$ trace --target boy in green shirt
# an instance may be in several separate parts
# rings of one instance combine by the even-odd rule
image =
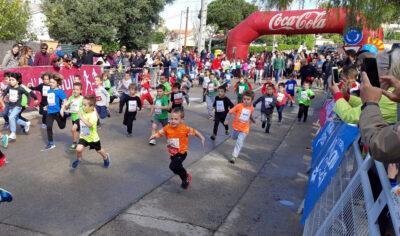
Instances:
[[[152,106],[150,115],[153,115],[152,124],[152,135],[154,135],[157,130],[157,122],[161,124],[164,128],[168,123],[168,119],[169,101],[168,97],[164,93],[165,90],[163,85],[158,85],[156,89],[157,91],[157,95],[153,106]],[[155,145],[157,140],[153,139],[152,138],[149,142],[150,145]]]
[[[80,121],[80,130],[79,141],[76,150],[77,155],[77,159],[72,164],[72,168],[75,169],[80,163],[82,159],[83,151],[85,147],[89,147],[91,149],[95,149],[99,155],[103,158],[103,164],[105,168],[108,168],[110,164],[110,156],[101,146],[100,140],[99,136],[97,132],[97,126],[98,116],[95,110],[96,101],[96,97],[94,95],[84,96],[83,103],[83,109],[77,113]]]
[[[168,95],[172,92],[172,88],[170,83],[169,83],[167,78],[163,75],[162,75],[160,79],[161,86],[162,84],[164,89],[164,94],[167,95]]]
[[[70,113],[71,117],[72,125],[71,131],[72,137],[73,142],[70,148],[71,151],[75,151],[77,147],[78,138],[79,138],[80,125],[78,112],[83,109],[82,108],[83,96],[81,95],[82,89],[82,84],[80,83],[74,83],[73,86],[73,94],[72,94],[64,105],[63,110],[65,110]]]
[[[298,118],[299,123],[303,117],[303,123],[304,122],[306,122],[308,115],[308,110],[311,104],[311,99],[313,99],[315,97],[314,92],[308,87],[310,87],[310,83],[306,81],[304,83],[302,88],[298,88],[297,91],[297,101],[299,105]],[[304,119],[303,116],[303,114],[304,115]]]
[[[249,90],[249,87],[247,83],[246,83],[244,78],[242,77],[240,77],[240,79],[238,83],[236,84],[235,91],[237,95],[237,102],[238,104],[242,102],[242,98],[244,93],[245,92]]]

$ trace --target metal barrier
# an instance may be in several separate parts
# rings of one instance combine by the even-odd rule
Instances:
[[[387,215],[384,215],[393,228],[394,234],[400,236],[400,207],[396,205],[392,197],[391,188],[384,165],[382,163],[375,161],[368,154],[364,159],[361,153],[357,138],[352,146],[347,152],[336,174],[332,179],[329,185],[321,196],[305,223],[304,228],[303,235],[381,235],[382,228],[378,222],[378,218],[388,210]]]

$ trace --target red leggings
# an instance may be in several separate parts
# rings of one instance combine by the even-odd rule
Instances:
[[[142,94],[140,98],[141,99],[142,107],[143,105],[145,100],[147,100],[151,106],[152,104],[153,106],[153,99],[150,93],[144,93],[146,94]]]

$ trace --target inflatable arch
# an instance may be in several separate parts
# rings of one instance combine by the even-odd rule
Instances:
[[[281,34],[287,35],[298,34],[307,34],[334,33],[343,34],[346,26],[346,10],[343,8],[333,8],[328,10],[324,9],[304,10],[282,11],[262,11],[255,12],[248,17],[228,33],[227,48],[227,55],[229,59],[245,59],[248,54],[249,44],[262,35]],[[364,28],[363,31],[363,38],[361,44],[366,43],[368,37],[377,37],[381,39],[383,38],[382,29],[374,32]]]

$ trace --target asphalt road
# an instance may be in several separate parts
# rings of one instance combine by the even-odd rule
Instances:
[[[221,131],[215,142],[208,139],[204,150],[196,138],[190,140],[190,153],[184,164],[193,175],[193,183],[188,191],[180,190],[179,179],[168,169],[169,161],[165,148],[165,140],[160,140],[156,146],[149,146],[147,141],[151,125],[146,111],[139,114],[133,128],[133,137],[129,138],[125,137],[125,128],[122,124],[123,115],[112,113],[112,117],[105,120],[100,131],[102,145],[112,156],[110,169],[103,169],[101,158],[93,151],[85,151],[83,163],[73,172],[70,166],[76,155],[68,150],[70,143],[70,121],[64,130],[55,129],[55,140],[57,147],[49,151],[41,151],[46,143],[45,131],[34,123],[29,135],[19,135],[16,142],[11,144],[6,151],[9,162],[5,167],[0,168],[0,186],[9,190],[14,194],[14,202],[0,205],[0,235],[88,235],[166,235],[206,235],[213,234],[230,235],[234,234],[249,235],[299,235],[303,231],[296,211],[304,196],[306,183],[305,173],[308,163],[306,146],[310,145],[314,129],[312,125],[313,117],[305,124],[295,122],[296,108],[287,108],[283,124],[278,124],[275,117],[271,130],[272,134],[265,134],[260,127],[260,122],[253,127],[241,156],[236,165],[228,163],[234,143]],[[213,122],[207,119],[206,106],[199,103],[200,89],[196,87],[191,94],[195,101],[187,109],[185,121],[188,125],[196,128],[207,137],[211,136]],[[294,205],[287,206],[278,202],[285,199]],[[315,109],[321,106],[317,100]]]

